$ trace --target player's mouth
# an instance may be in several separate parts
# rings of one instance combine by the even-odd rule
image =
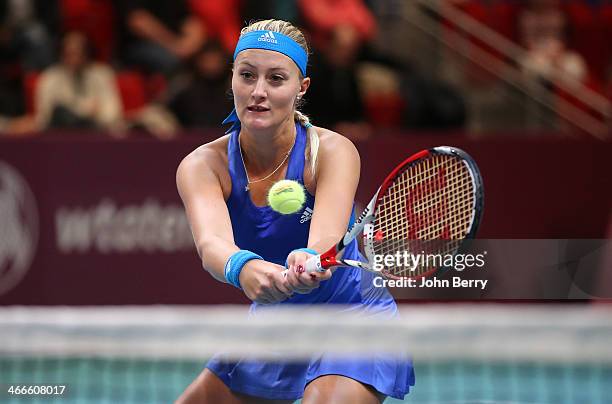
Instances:
[[[247,107],[247,110],[250,112],[266,112],[270,110],[270,108],[262,107],[264,106],[255,105],[251,105]]]

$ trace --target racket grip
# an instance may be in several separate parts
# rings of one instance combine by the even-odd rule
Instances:
[[[327,270],[321,265],[320,255],[316,255],[308,259],[305,264],[305,270],[307,273],[316,272],[324,272]]]

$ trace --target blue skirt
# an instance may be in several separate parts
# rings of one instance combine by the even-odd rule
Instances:
[[[207,364],[207,368],[220,378],[232,391],[253,396],[269,399],[279,399],[296,400],[302,397],[307,384],[318,377],[326,375],[342,375],[371,386],[380,393],[402,400],[409,391],[410,386],[414,385],[415,377],[411,361],[407,359],[403,361],[388,357],[361,359],[347,359],[329,358],[324,355],[307,362],[268,362],[252,361],[226,362],[217,358],[213,359]]]
[[[236,362],[225,361],[221,355],[210,360],[206,367],[220,378],[232,391],[262,398],[295,400],[302,397],[307,384],[318,377],[326,375],[342,375],[373,387],[379,393],[402,400],[416,382],[411,358],[387,355],[370,355],[366,358],[341,359],[333,355],[322,354],[305,362],[266,362],[246,359]],[[336,271],[329,281],[322,282],[320,287],[307,295],[296,295],[281,304],[343,303],[366,312],[384,317],[393,317],[397,315],[397,306],[386,289],[374,288],[372,284],[373,274],[355,269],[344,268]],[[254,304],[252,311],[256,313],[258,305]]]

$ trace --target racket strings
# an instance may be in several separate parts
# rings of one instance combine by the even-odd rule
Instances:
[[[422,254],[434,256],[443,256],[447,254],[454,254],[471,228],[475,201],[473,180],[468,167],[461,159],[446,155],[433,155],[407,167],[394,181],[378,203],[374,233],[380,239],[373,245],[375,254],[392,255],[406,251],[412,254]],[[417,265],[401,266],[387,269],[387,275],[393,277],[411,277],[420,276],[440,266],[440,262],[432,262],[424,259]]]

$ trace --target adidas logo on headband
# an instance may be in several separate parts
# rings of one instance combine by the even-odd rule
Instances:
[[[272,31],[268,31],[267,33],[261,35],[258,39],[258,41],[265,42],[267,42],[277,44],[278,42],[275,38],[275,37]]]

